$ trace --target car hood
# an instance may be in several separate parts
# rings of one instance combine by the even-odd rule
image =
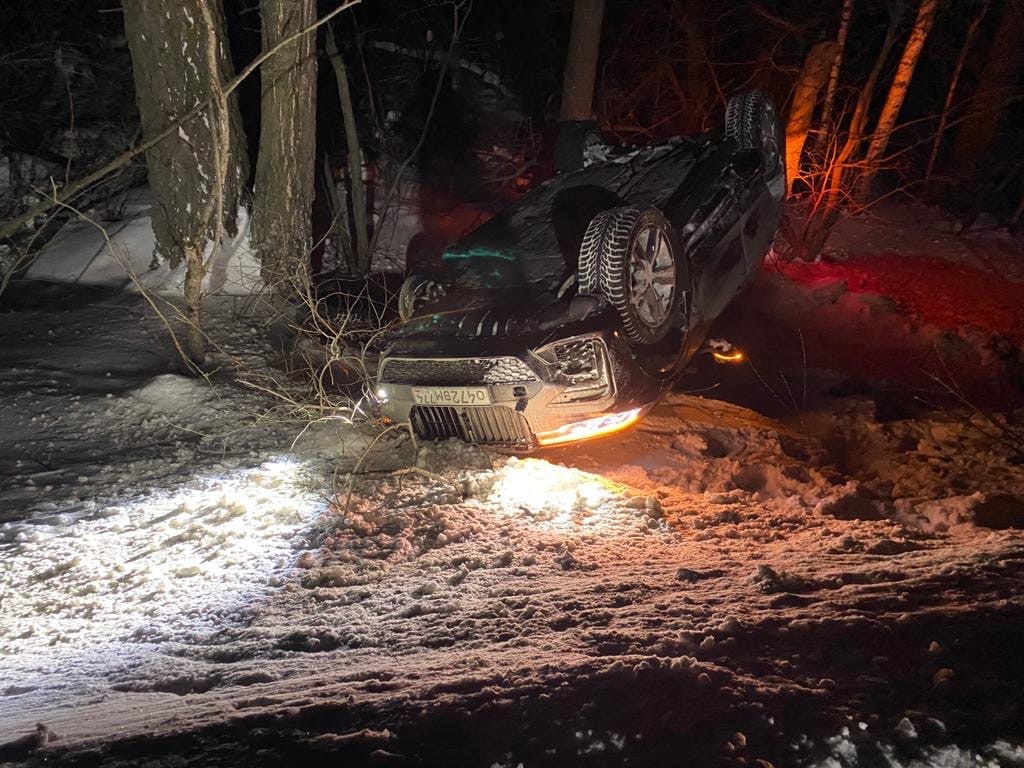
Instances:
[[[459,295],[450,303],[438,302],[429,306],[420,314],[398,327],[391,337],[392,344],[387,354],[433,353],[438,354],[500,354],[534,348],[552,340],[611,328],[614,319],[608,304],[599,296],[580,296],[550,304],[526,301],[512,294],[470,297]]]

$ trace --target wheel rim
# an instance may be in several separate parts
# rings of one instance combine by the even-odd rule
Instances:
[[[658,224],[651,223],[642,228],[634,239],[630,254],[630,302],[641,322],[649,328],[657,328],[667,320],[671,312],[676,286],[675,266],[671,248],[666,232]]]

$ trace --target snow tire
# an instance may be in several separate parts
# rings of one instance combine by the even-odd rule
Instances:
[[[399,317],[402,322],[407,322],[414,317],[417,304],[427,301],[432,301],[445,295],[446,291],[443,285],[421,274],[412,274],[401,285],[398,298],[398,307]]]
[[[659,210],[653,207],[625,206],[600,213],[591,220],[581,246],[579,264],[579,292],[602,295],[616,310],[621,320],[624,334],[633,344],[648,345],[661,341],[674,328],[680,327],[685,296],[679,261],[681,251],[671,226]],[[644,290],[642,294],[637,292],[638,286]]]
[[[771,98],[763,92],[755,90],[731,96],[727,103],[725,117],[725,136],[735,142],[741,151],[757,151],[761,154],[766,182],[773,197],[780,199],[785,194],[786,176],[781,127]]]
[[[606,236],[613,211],[609,210],[597,214],[591,221],[588,226],[581,244],[578,263],[578,292],[585,294],[596,294],[600,293],[599,280],[599,253],[603,242]]]

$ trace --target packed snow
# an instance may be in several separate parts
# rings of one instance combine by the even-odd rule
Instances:
[[[0,655],[12,661],[5,665],[4,696],[22,694],[22,705],[53,697],[52,683],[58,683],[57,694],[103,692],[109,684],[102,678],[113,666],[136,665],[156,646],[183,641],[217,627],[223,619],[279,583],[292,558],[291,541],[301,536],[324,505],[321,497],[299,483],[300,468],[292,461],[278,460],[222,477],[199,478],[171,493],[155,493],[113,504],[85,500],[73,506],[58,506],[48,515],[39,510],[28,524],[9,522],[0,525],[5,567],[0,577],[3,617],[0,623]]]

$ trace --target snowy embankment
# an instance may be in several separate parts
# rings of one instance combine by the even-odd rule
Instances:
[[[132,189],[117,222],[75,219],[66,224],[33,262],[26,275],[26,279],[130,290],[147,290],[163,293],[181,294],[185,274],[184,262],[175,268],[154,260],[155,237],[150,218],[151,201],[148,187]],[[236,234],[223,240],[214,253],[212,243],[207,243],[207,271],[203,285],[205,294],[248,295],[259,292],[262,287],[259,262],[249,245],[250,216],[246,209],[239,208]]]
[[[185,276],[185,263],[173,267],[154,258],[155,240],[151,217],[152,200],[150,190],[144,186],[128,191],[115,219],[107,220],[97,210],[92,216],[73,218],[44,246],[25,274],[25,279],[129,291],[150,291],[161,294],[181,295]],[[400,271],[404,269],[407,251],[418,234],[443,243],[456,239],[488,216],[485,211],[470,205],[455,206],[445,215],[431,217],[424,212],[418,183],[408,180],[401,184],[394,208],[384,217],[379,210],[375,213],[379,235],[372,262],[375,271]],[[250,296],[264,291],[259,260],[251,244],[251,213],[242,206],[237,212],[236,233],[223,238],[214,250],[213,243],[207,243],[205,254],[207,271],[203,283],[204,295]],[[338,256],[329,237],[325,244],[326,270]]]

